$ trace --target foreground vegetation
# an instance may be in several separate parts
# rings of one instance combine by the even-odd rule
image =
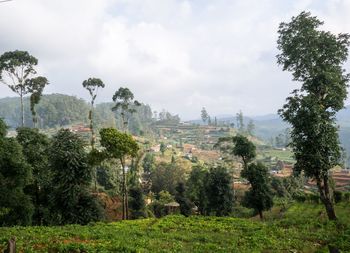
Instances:
[[[321,205],[309,204],[298,204],[294,203],[287,207],[285,212],[281,207],[275,208],[266,214],[266,219],[263,223],[257,219],[243,219],[228,217],[213,217],[193,216],[186,218],[182,216],[169,216],[159,219],[146,219],[109,223],[98,223],[85,226],[75,225],[70,225],[58,227],[16,227],[0,229],[0,249],[3,250],[7,240],[13,236],[17,236],[17,245],[19,252],[328,252],[328,246],[333,246],[344,252],[350,252],[350,219],[347,214],[350,207],[349,203],[343,203],[336,206],[339,221],[335,223],[327,220],[326,214]]]

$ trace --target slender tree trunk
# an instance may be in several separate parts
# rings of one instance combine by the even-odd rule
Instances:
[[[329,220],[337,220],[336,214],[335,211],[334,206],[331,195],[329,185],[329,180],[328,176],[325,176],[321,179],[320,177],[316,178],[317,186],[319,190],[320,198],[325,207]]]
[[[89,112],[90,128],[91,136],[91,140],[90,142],[92,151],[95,147],[95,135],[93,121],[93,111],[94,103],[92,100],[91,104],[91,108]],[[94,171],[94,178],[95,192],[97,192],[97,168],[94,166],[92,166],[92,170]]]
[[[260,210],[258,210],[259,216],[262,221],[263,219],[263,212]]]
[[[129,214],[128,210],[129,212],[128,203],[128,190],[127,183],[125,183],[125,207],[126,217],[127,221],[129,218]]]
[[[95,143],[95,135],[94,131],[93,118],[93,104],[92,102],[91,107],[89,114],[90,123],[91,139],[91,148],[94,149]]]
[[[21,109],[21,126],[24,127],[24,108],[23,99],[23,95],[22,90],[20,94]]]
[[[127,128],[128,124],[127,120],[124,114],[123,112],[122,117],[122,124],[123,132],[126,133],[128,132],[128,126]]]
[[[122,219],[125,220],[127,219],[127,199],[126,182],[126,177],[125,164],[124,159],[121,159],[122,168],[123,174],[122,194],[123,198],[122,205],[123,212],[122,215]]]
[[[122,192],[122,199],[123,197],[122,204],[122,210],[123,208],[122,215],[122,219],[125,220],[126,218],[125,214],[126,216],[125,207],[126,209],[125,202],[125,183],[126,185],[125,178],[125,168],[122,164],[123,175],[123,179]]]
[[[125,187],[125,216],[127,220],[129,219],[129,215],[128,200],[128,189],[127,176],[127,172],[126,172],[124,168],[125,173],[124,183]],[[125,160],[124,162],[124,167],[125,169]]]

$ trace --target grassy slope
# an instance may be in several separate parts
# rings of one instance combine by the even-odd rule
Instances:
[[[148,219],[105,224],[101,223],[85,226],[74,225],[59,227],[26,227],[0,228],[0,245],[13,235],[17,237],[19,252],[327,252],[327,246],[330,242],[340,248],[344,252],[350,252],[350,232],[349,217],[350,203],[336,206],[341,221],[336,225],[326,220],[322,207],[309,204],[294,204],[280,218],[281,214],[276,208],[271,212],[267,214],[267,221],[262,222],[251,219],[204,217],[195,216],[188,218],[177,216],[170,216],[160,219]]]

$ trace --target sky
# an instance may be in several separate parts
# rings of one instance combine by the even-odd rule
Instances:
[[[325,22],[323,29],[336,33],[350,32],[350,0],[49,0],[14,0],[0,4],[0,55],[6,51],[21,50],[27,51],[39,60],[38,73],[48,78],[50,83],[44,93],[62,93],[88,99],[88,93],[82,86],[82,82],[90,77],[100,78],[107,85],[98,95],[97,102],[111,102],[113,94],[120,87],[128,87],[134,94],[136,99],[151,106],[153,110],[159,111],[163,109],[180,116],[183,120],[199,118],[201,109],[205,107],[210,115],[234,115],[240,110],[246,115],[261,115],[275,113],[284,103],[286,98],[293,89],[298,88],[299,84],[291,81],[291,73],[283,72],[276,62],[277,49],[276,45],[278,24],[283,21],[287,22],[304,10],[309,11]],[[15,96],[10,89],[0,84],[0,97]],[[344,67],[350,71],[350,63],[347,62]]]

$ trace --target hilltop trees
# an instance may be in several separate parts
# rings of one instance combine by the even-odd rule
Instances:
[[[33,98],[31,99],[32,103],[31,104],[32,112],[34,112],[34,105],[38,103],[43,89],[46,84],[48,84],[46,77],[32,77],[37,73],[34,67],[38,64],[38,60],[25,51],[20,51],[16,50],[16,51],[5,52],[4,54],[0,56],[0,82],[8,86],[12,91],[16,93],[20,96],[21,106],[21,118],[22,128],[24,125],[24,109],[23,98],[26,94],[31,93]],[[35,116],[35,113],[32,114]]]
[[[136,100],[134,100],[134,96],[132,92],[127,88],[120,87],[115,93],[112,98],[115,103],[116,103],[114,107],[111,109],[114,111],[119,111],[121,116],[122,122],[122,128],[124,132],[128,132],[128,126],[130,115],[136,112],[135,106],[136,107],[141,106],[141,104]]]
[[[43,90],[48,83],[48,80],[44,77],[38,77],[27,80],[26,85],[27,83],[29,93],[31,93],[30,98],[30,108],[32,115],[32,119],[34,128],[35,128],[38,121],[35,106],[40,102]]]
[[[97,170],[95,166],[96,164],[96,155],[98,155],[98,152],[96,152],[95,147],[96,138],[94,130],[94,123],[93,119],[94,105],[97,95],[99,87],[104,89],[105,85],[100,79],[96,78],[90,78],[88,79],[83,81],[82,85],[89,93],[91,98],[90,102],[89,119],[90,123],[91,139],[90,143],[91,147],[92,150],[91,150],[89,162],[92,167],[94,171],[95,191],[97,190]]]
[[[347,84],[349,80],[349,76],[342,67],[348,56],[349,34],[334,35],[318,29],[324,23],[307,12],[303,12],[288,23],[281,23],[279,27],[279,37],[277,42],[280,53],[277,57],[277,62],[285,70],[291,71],[293,75],[293,80],[300,82],[302,87],[293,91],[287,102],[279,112],[282,118],[292,125],[291,136],[291,146],[295,154],[296,162],[294,169],[298,174],[303,170],[306,176],[315,179],[321,199],[326,209],[329,219],[336,220],[329,175],[329,170],[340,162],[341,152],[339,144],[338,130],[335,124],[335,114],[344,107],[344,101],[347,96]]]
[[[94,132],[93,115],[94,106],[95,100],[97,96],[98,90],[99,88],[103,88],[106,86],[105,85],[100,79],[96,78],[88,78],[90,79],[84,80],[82,84],[84,88],[88,90],[91,99],[90,102],[91,107],[89,113],[90,126],[91,134],[91,148],[94,149],[95,141],[96,137]]]

